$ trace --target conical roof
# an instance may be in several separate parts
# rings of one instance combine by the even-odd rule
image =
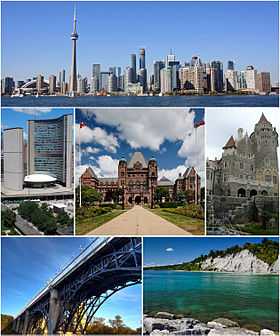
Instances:
[[[141,152],[134,152],[134,153],[131,158],[128,164],[128,168],[133,168],[135,164],[135,163],[140,162],[143,168],[147,168],[147,164],[143,155]]]
[[[234,148],[232,147],[236,148],[235,140],[234,139],[232,135],[224,146],[223,149]]]
[[[269,123],[270,125],[270,123],[265,116],[263,112],[258,123],[265,124],[265,123]]]

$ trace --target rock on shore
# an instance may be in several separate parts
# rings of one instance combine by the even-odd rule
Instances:
[[[225,318],[219,318],[208,322],[207,324],[195,319],[176,315],[166,312],[159,312],[154,317],[150,317],[144,314],[143,327],[144,335],[158,336],[161,335],[197,335],[220,336],[273,336],[275,335],[273,331],[267,329],[263,329],[259,332],[255,332],[247,329],[241,328],[238,323]]]

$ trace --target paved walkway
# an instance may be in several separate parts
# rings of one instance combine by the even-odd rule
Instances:
[[[144,208],[140,206],[134,206],[133,208],[102,225],[96,229],[87,234],[94,235],[190,235],[190,233],[184,230],[173,224]]]

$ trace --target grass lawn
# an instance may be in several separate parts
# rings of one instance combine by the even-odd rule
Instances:
[[[204,235],[204,220],[190,217],[184,215],[168,212],[168,208],[159,208],[155,209],[149,210],[172,223],[194,235]]]
[[[111,211],[111,212],[97,216],[92,217],[90,218],[80,219],[76,219],[76,234],[78,235],[82,235],[87,234],[91,231],[97,228],[103,224],[107,222],[125,212],[127,211],[125,210],[121,210],[115,209]]]

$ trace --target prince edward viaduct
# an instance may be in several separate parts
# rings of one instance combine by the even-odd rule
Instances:
[[[35,297],[14,320],[13,327],[15,334],[64,334],[67,332],[85,334],[88,325],[101,305],[106,301],[115,293],[126,287],[141,283],[141,269],[142,243],[141,238],[120,238],[112,237],[110,238],[97,238],[77,257],[68,265],[40,292]]]

